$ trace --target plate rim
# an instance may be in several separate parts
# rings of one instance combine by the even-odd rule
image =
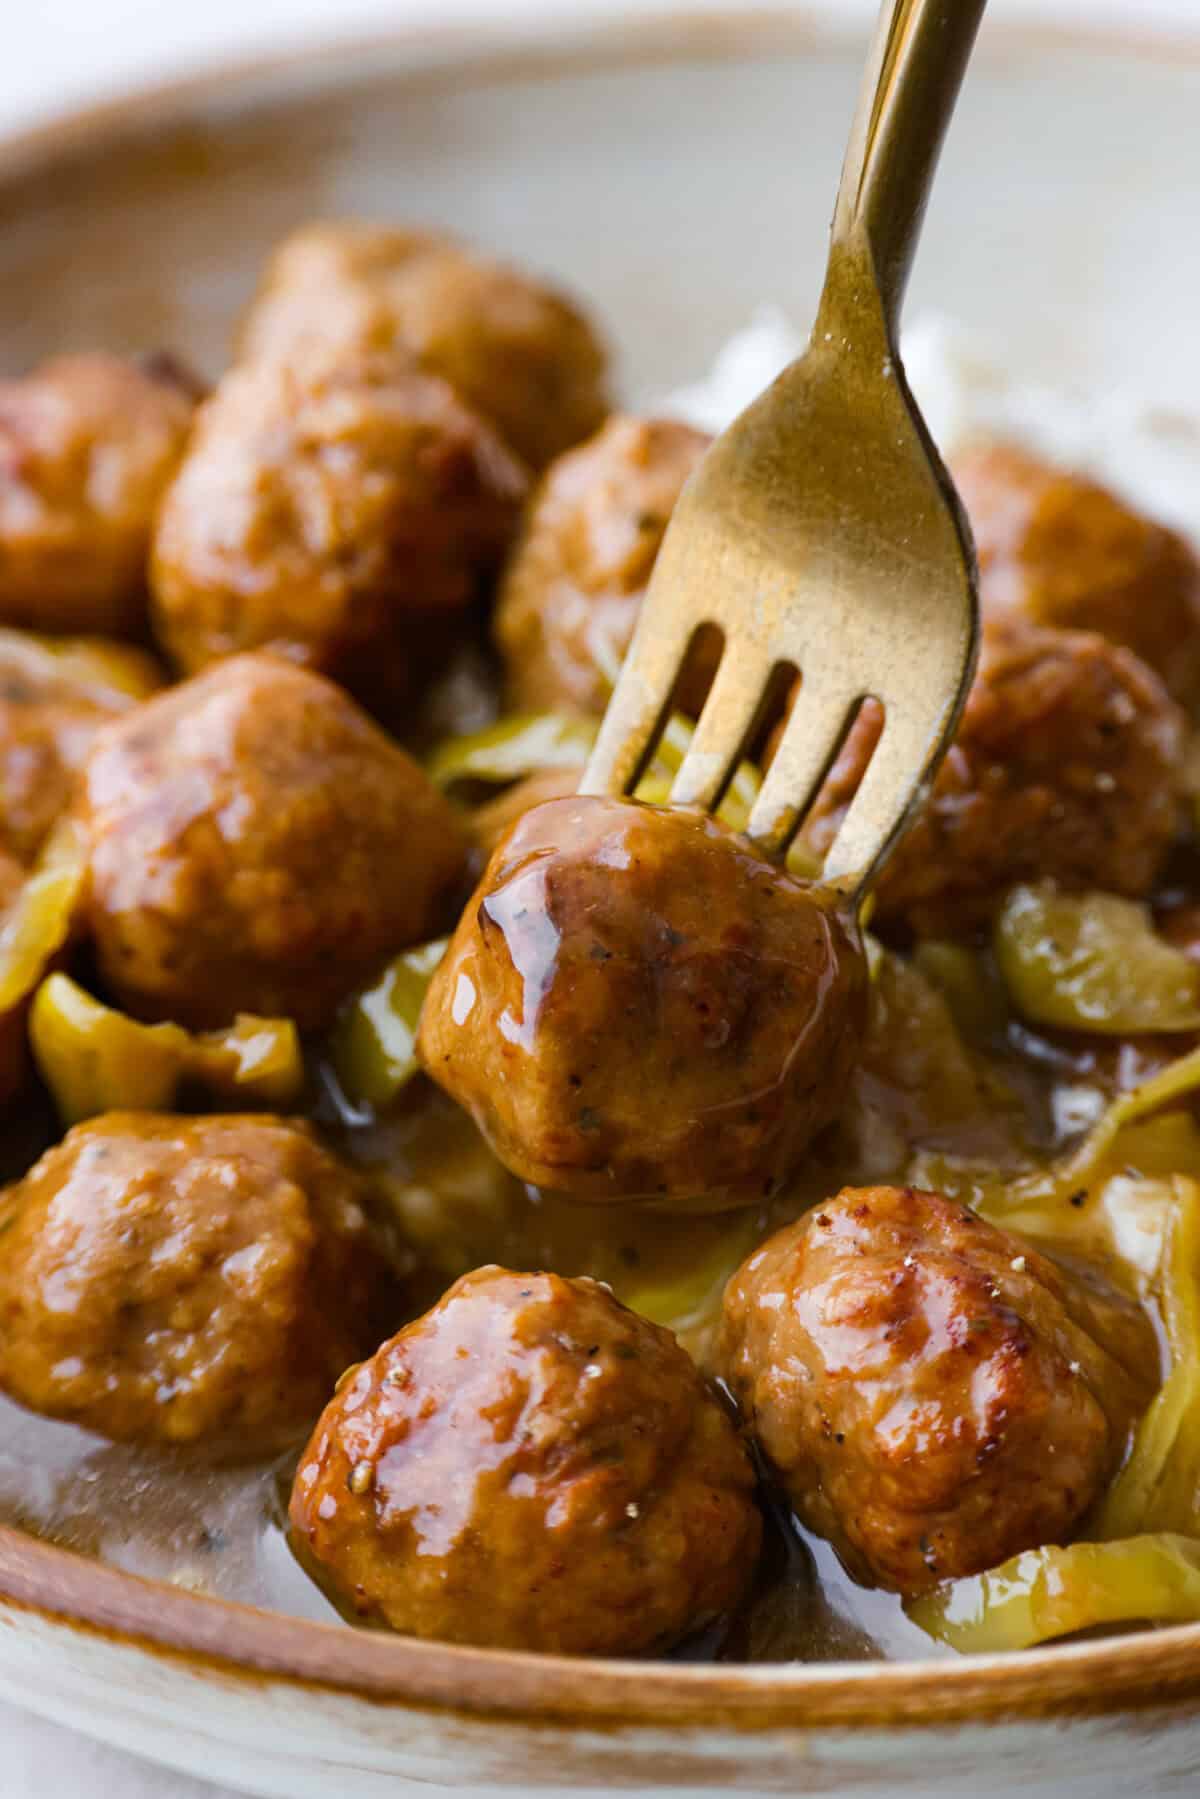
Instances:
[[[825,11],[818,0],[743,8],[708,0],[682,11],[667,0],[646,7],[633,0],[572,0],[571,10],[502,19],[493,13],[447,23],[429,19],[381,30],[309,35],[300,43],[245,53],[206,56],[190,69],[156,79],[116,78],[91,97],[0,132],[0,183],[27,177],[82,149],[116,147],[124,141],[186,124],[199,114],[236,112],[283,101],[305,90],[333,90],[351,70],[376,71],[403,82],[456,86],[537,75],[550,78],[588,66],[614,68],[693,58],[717,60],[737,54],[756,55],[778,43],[788,48],[836,48],[863,41],[863,22]],[[989,58],[1032,49],[1133,55],[1156,63],[1200,63],[1200,25],[1018,20],[990,16],[983,54]]]
[[[417,1710],[599,1728],[636,1725],[744,1732],[876,1724],[918,1729],[947,1723],[1135,1711],[1200,1697],[1200,1623],[1008,1654],[867,1663],[698,1664],[589,1658],[478,1648],[356,1630],[199,1594],[95,1561],[8,1525],[0,1525],[0,1609],[188,1665],[251,1681],[279,1681]],[[805,8],[736,10],[717,4],[685,15],[668,6],[634,12],[588,0],[567,16],[421,24],[356,35],[306,39],[302,45],[259,54],[206,59],[202,67],[158,81],[123,81],[99,96],[0,135],[0,191],[49,172],[59,162],[186,126],[198,116],[279,106],[307,89],[332,91],[361,68],[407,83],[456,85],[679,60],[753,55],[781,43],[790,49],[839,47],[862,36],[862,25]],[[1144,55],[1153,60],[1200,64],[1200,29],[993,21],[988,55],[1039,48]]]

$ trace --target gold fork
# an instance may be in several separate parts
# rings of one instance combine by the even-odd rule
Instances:
[[[749,818],[747,834],[769,854],[783,856],[865,698],[883,703],[884,732],[825,862],[824,879],[843,888],[859,906],[940,763],[960,713],[974,667],[978,634],[976,575],[970,537],[957,496],[905,382],[896,344],[899,313],[929,185],[986,0],[884,0],[842,171],[824,289],[808,350],[714,442],[684,490],[666,532],[635,634],[581,784],[582,793],[624,795],[635,787],[668,715],[674,682],[698,628],[716,625],[725,638],[717,674],[670,794],[671,804],[715,808],[755,731],[774,670],[791,665],[801,674],[801,690]]]

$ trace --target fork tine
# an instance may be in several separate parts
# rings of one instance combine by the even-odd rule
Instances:
[[[783,736],[750,816],[746,833],[769,855],[783,854],[844,739],[852,710],[861,696],[843,687],[825,684],[803,675],[801,687]]]
[[[688,749],[670,790],[670,804],[714,807],[737,766],[763,700],[771,665],[769,657],[740,640],[726,648]]]
[[[825,881],[853,884],[857,890],[866,884],[914,805],[923,797],[924,783],[915,777],[927,771],[938,733],[922,710],[893,705],[886,710],[884,729],[854,797],[826,857],[823,877]]]
[[[631,791],[642,771],[669,706],[670,696],[696,628],[682,607],[655,607],[651,617],[652,590],[643,606],[643,614],[615,686],[579,788],[580,794],[621,796]]]

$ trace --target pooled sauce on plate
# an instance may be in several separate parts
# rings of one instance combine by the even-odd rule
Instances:
[[[1063,1555],[1200,1539],[1189,1472],[1200,1417],[1150,1398],[1161,1374],[1186,1375],[1192,1233],[1200,1250],[1200,949],[1193,712],[1200,700],[1200,569],[1184,540],[1100,490],[1011,446],[974,465],[986,632],[979,678],[930,801],[885,873],[867,940],[831,927],[819,864],[873,748],[879,720],[862,713],[786,869],[765,866],[740,837],[791,694],[780,689],[713,821],[663,809],[712,666],[694,656],[634,801],[569,801],[679,487],[705,446],[703,431],[610,413],[600,336],[572,300],[432,234],[338,224],[302,230],[280,248],[212,398],[172,363],[64,358],[0,393],[0,756],[0,784],[40,756],[48,815],[0,844],[0,1085],[10,1105],[8,1188],[0,1229],[0,1520],[131,1572],[291,1614],[509,1646],[759,1661],[922,1657],[1138,1622],[1126,1575],[1072,1577]],[[750,398],[691,394],[683,405],[706,428]],[[165,666],[101,641],[133,630]],[[428,1451],[445,1494],[415,1478]]]

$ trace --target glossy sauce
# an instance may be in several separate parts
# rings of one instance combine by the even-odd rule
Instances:
[[[472,1115],[505,1164],[536,1186],[607,1204],[622,1195],[692,1213],[752,1203],[787,1180],[838,1108],[861,1040],[866,1010],[866,968],[857,930],[840,896],[796,879],[760,856],[722,825],[691,810],[664,811],[603,795],[553,800],[523,815],[496,852],[430,984],[417,1049],[439,1084]]]
[[[798,1182],[768,1204],[732,1216],[671,1215],[628,1206],[595,1207],[527,1190],[499,1165],[462,1112],[437,1090],[417,1082],[392,1117],[372,1124],[339,1112],[327,1093],[318,1110],[322,1123],[353,1159],[374,1172],[424,1271],[411,1287],[413,1314],[434,1301],[454,1277],[485,1261],[592,1276],[610,1282],[618,1296],[673,1327],[695,1358],[705,1362],[725,1280],[756,1242],[841,1184],[926,1170],[932,1157],[942,1177],[959,1162],[966,1197],[977,1166],[1029,1168],[1054,1150],[1059,1096],[1071,1091],[1070,1121],[1100,1110],[1113,1073],[1069,1057],[1048,1071],[1045,1044],[993,1059],[1006,1078],[1003,1103],[966,1076],[943,1002],[903,964],[893,964],[877,984],[881,1016],[903,1009],[909,1027],[870,1044],[844,1123],[819,1141]],[[0,1401],[0,1520],[132,1572],[303,1617],[331,1620],[338,1615],[293,1559],[281,1526],[290,1461],[242,1468],[207,1468],[188,1457],[114,1444]],[[844,1572],[831,1548],[773,1515],[761,1579],[739,1618],[676,1652],[685,1659],[826,1660],[926,1657],[943,1652],[906,1619],[896,1597],[860,1587]]]
[[[317,1621],[346,1622],[297,1563],[286,1540],[282,1503],[291,1472],[287,1461],[238,1469],[214,1469],[154,1450],[130,1450],[67,1425],[41,1419],[0,1398],[0,1521],[128,1572],[201,1593]],[[776,1517],[769,1524],[762,1574],[741,1617],[678,1650],[679,1659],[775,1661],[854,1660],[950,1655],[907,1620],[896,1596],[860,1587],[847,1575],[830,1546]]]

